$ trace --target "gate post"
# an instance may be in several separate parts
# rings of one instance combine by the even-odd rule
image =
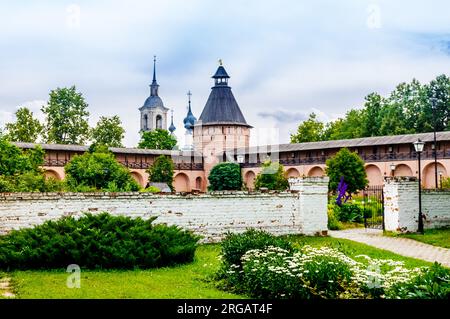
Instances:
[[[418,225],[418,182],[416,177],[385,177],[383,190],[384,196],[384,210],[385,230],[390,231],[401,231],[416,232]]]
[[[326,177],[313,177],[291,178],[289,180],[291,190],[299,191],[299,211],[302,230],[302,234],[309,235],[322,235],[326,234],[328,229],[327,225],[328,217],[327,213],[328,201],[328,186],[329,178],[325,176]]]

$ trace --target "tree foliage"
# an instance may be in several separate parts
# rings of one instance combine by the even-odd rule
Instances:
[[[25,107],[21,107],[15,112],[16,120],[14,123],[6,123],[5,127],[7,131],[7,136],[9,140],[17,142],[22,142],[35,143],[42,132],[43,131],[43,127],[39,121],[33,117],[33,113],[29,109]]]
[[[450,78],[444,74],[438,76],[428,84],[422,84],[415,79],[408,83],[401,83],[387,97],[383,97],[377,93],[371,93],[365,97],[365,102],[362,108],[349,110],[344,117],[324,124],[317,119],[316,115],[312,113],[307,121],[300,123],[296,134],[291,135],[291,143],[319,141],[324,140],[332,140],[391,135],[431,132],[436,125],[436,131],[450,131]],[[433,98],[435,103],[433,108]]]
[[[95,191],[97,190],[119,192],[120,191],[137,191],[140,187],[131,175],[129,170],[118,162],[113,154],[104,150],[100,151],[98,149],[93,152],[87,152],[82,155],[75,155],[72,159],[65,167],[66,177],[66,182],[70,191]]]
[[[324,124],[318,120],[315,113],[310,113],[308,120],[303,121],[298,127],[296,134],[291,134],[291,143],[297,143],[308,142],[319,141],[323,139],[324,129]]]
[[[240,190],[242,187],[242,179],[240,165],[235,163],[228,162],[224,162],[218,164],[213,167],[208,177],[209,183],[210,183],[209,190],[215,191],[230,190]]]
[[[282,165],[277,162],[272,162],[268,160],[261,165],[262,169],[260,173],[256,176],[255,183],[255,189],[267,188],[270,190],[278,190],[283,191],[289,188],[288,178],[286,178],[283,165]]]
[[[48,104],[42,107],[42,112],[46,115],[45,132],[47,143],[68,144],[83,144],[89,137],[89,130],[88,119],[89,113],[87,110],[88,105],[85,101],[81,93],[77,92],[75,86],[68,88],[58,88],[50,92]]]
[[[164,155],[160,155],[160,156],[156,158],[153,164],[146,170],[149,175],[149,181],[157,183],[165,183],[169,186],[172,191],[174,190],[173,183],[174,168],[174,164],[171,158]]]
[[[6,138],[0,134],[0,192],[36,192],[59,191],[62,187],[61,183],[51,179],[46,180],[43,172],[40,167],[44,161],[44,152],[41,147],[37,146],[36,148],[24,151],[9,142]]]
[[[147,149],[172,150],[176,146],[177,142],[176,138],[172,135],[166,130],[160,129],[156,129],[151,131],[145,131],[141,133],[141,139],[138,145],[138,148]]]
[[[11,176],[28,172],[41,172],[39,166],[43,165],[44,159],[44,152],[41,147],[37,146],[36,148],[24,151],[9,142],[6,137],[0,134],[0,175]]]
[[[117,116],[107,117],[101,116],[97,123],[96,127],[91,130],[91,137],[94,144],[99,145],[104,145],[110,147],[123,147],[122,140],[123,140],[125,131],[122,125],[120,118],[116,115]]]
[[[326,161],[326,168],[325,170],[330,179],[329,186],[330,190],[336,191],[342,176],[348,187],[347,192],[351,194],[363,189],[368,185],[368,181],[366,172],[364,168],[364,161],[355,153],[350,151],[346,148],[342,148],[340,151]]]

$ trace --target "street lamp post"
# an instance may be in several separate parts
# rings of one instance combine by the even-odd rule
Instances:
[[[390,163],[391,176],[394,177],[395,175],[395,170],[396,166],[393,162],[391,165]]]
[[[418,232],[422,234],[424,234],[424,230],[423,219],[422,211],[421,192],[421,152],[423,151],[425,143],[419,139],[417,141],[413,143],[416,152],[418,156],[418,180],[419,186],[418,184],[419,192],[419,213],[418,228]]]
[[[242,176],[242,164],[244,163],[245,159],[245,155],[239,154],[237,156],[237,161],[239,165],[240,169],[240,172],[242,180],[244,180]]]
[[[433,146],[435,170],[435,187],[437,190],[438,186],[438,174],[437,155],[437,151],[436,132],[436,98],[434,97],[431,98],[433,117],[433,125],[434,135]]]

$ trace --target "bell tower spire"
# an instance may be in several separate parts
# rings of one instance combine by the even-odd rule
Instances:
[[[156,77],[156,55],[154,55],[153,75],[153,79],[151,84],[150,87],[150,95],[153,96],[158,96],[158,91],[159,85],[157,84]]]

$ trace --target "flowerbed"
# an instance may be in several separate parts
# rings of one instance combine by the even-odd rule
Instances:
[[[368,256],[362,255],[351,258],[336,249],[328,247],[313,248],[307,245],[295,250],[288,250],[280,247],[270,246],[260,249],[249,249],[241,258],[241,264],[224,262],[223,268],[220,274],[226,288],[256,298],[294,298],[307,299],[318,298],[331,299],[366,298],[450,298],[450,271],[437,264],[430,268],[419,268],[409,269],[405,267],[403,262],[383,259],[373,259]]]

